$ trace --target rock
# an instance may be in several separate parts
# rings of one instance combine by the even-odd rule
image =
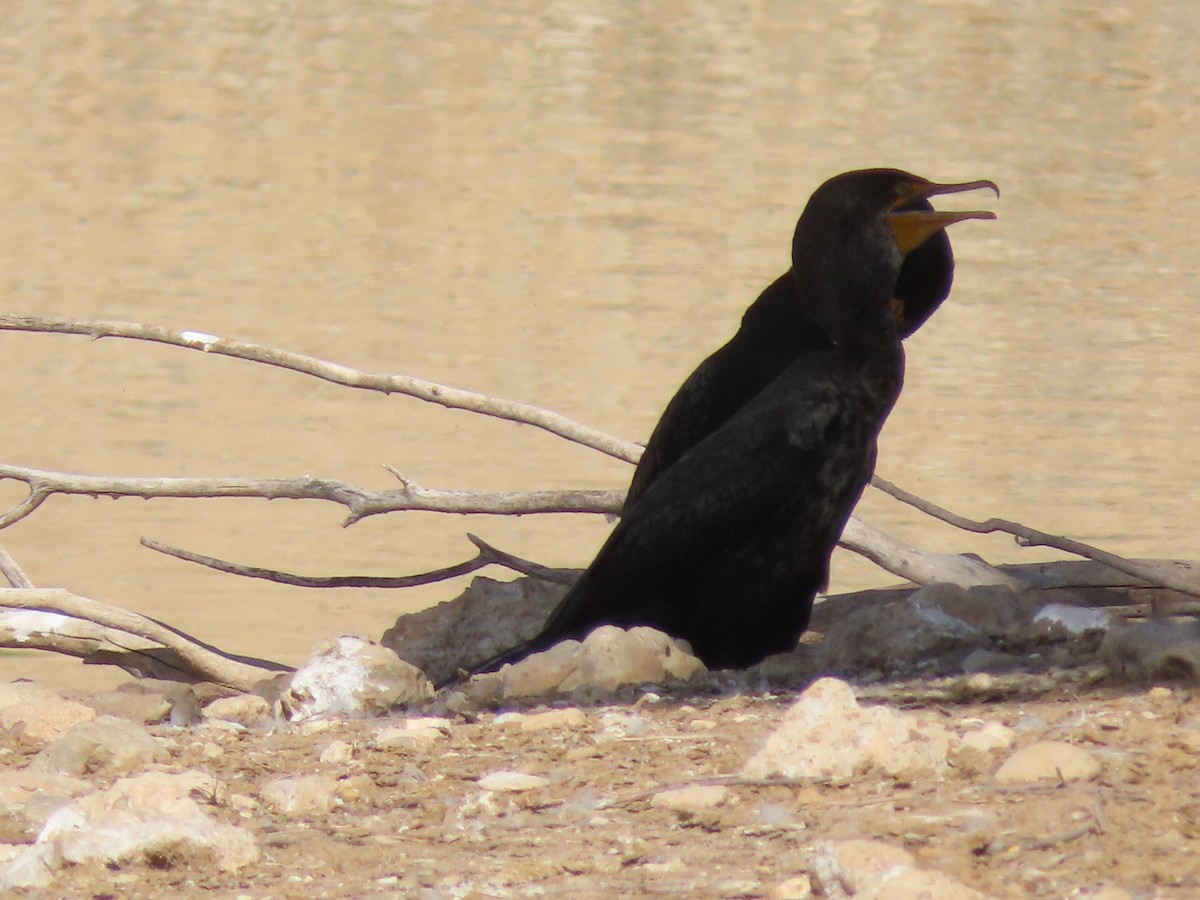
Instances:
[[[961,737],[948,753],[948,761],[962,774],[971,776],[991,772],[994,767],[993,756],[994,752],[1009,748],[1016,738],[1013,730],[998,723],[986,723],[981,728],[968,732]]]
[[[937,658],[947,667],[958,668],[973,650],[992,645],[999,638],[1019,633],[1028,626],[1033,614],[1034,603],[1007,587],[991,585],[966,589],[950,584],[932,584],[915,591],[906,598],[851,611],[837,620],[825,633],[820,653],[823,670],[836,672],[878,670],[886,674],[912,671],[918,662]]]
[[[16,683],[1,686],[5,689],[0,696],[0,729],[12,734],[23,742],[37,746],[42,746],[60,737],[77,724],[94,719],[97,714],[90,706],[63,698],[53,691],[27,683]]]
[[[494,792],[518,792],[542,788],[549,785],[549,780],[543,777],[515,771],[499,771],[481,777],[477,782],[480,788]]]
[[[272,710],[271,705],[263,698],[254,694],[247,694],[215,699],[203,707],[204,718],[234,722],[249,727],[261,724],[271,716]]]
[[[811,685],[786,713],[780,725],[767,739],[765,746],[751,757],[745,767],[745,775],[754,778],[777,776],[796,778],[847,778],[856,773],[874,768],[893,776],[926,775],[939,772],[946,767],[951,735],[943,726],[922,722],[914,716],[881,707],[860,707],[849,685],[836,679],[823,678]]]
[[[429,745],[449,735],[451,731],[451,723],[448,719],[433,717],[420,717],[407,720],[401,725],[382,728],[376,731],[372,737],[371,742],[378,749],[413,749]]]
[[[813,855],[812,874],[814,884],[825,898],[844,900],[851,897],[855,900],[982,900],[982,895],[939,872],[918,869],[911,854],[901,848],[876,840],[847,840],[820,844]]]
[[[88,795],[63,806],[50,816],[34,844],[15,856],[0,878],[0,886],[7,889],[47,887],[64,865],[117,866],[139,861],[162,869],[192,865],[201,869],[214,865],[223,871],[233,871],[258,858],[258,849],[250,833],[218,822],[206,815],[190,794],[195,792],[220,790],[210,777],[191,771],[175,775],[159,772],[118,780],[109,790]]]
[[[914,867],[914,858],[905,850],[882,841],[861,839],[819,843],[813,855],[811,875],[815,886],[828,898],[858,897],[880,883],[884,878]]]
[[[100,715],[108,715],[126,719],[141,725],[165,722],[171,715],[175,703],[161,690],[157,690],[140,681],[126,683],[113,690],[94,693],[85,702]],[[177,697],[180,691],[172,691]]]
[[[433,696],[432,686],[422,672],[397,657],[392,650],[357,637],[346,636],[318,645],[308,662],[290,676],[289,686],[279,697],[278,708],[289,720],[299,721],[320,715],[339,715],[361,717],[383,714],[397,705],[419,703]]]
[[[465,686],[468,693],[481,700],[541,696],[554,693],[587,690],[613,691],[622,686],[652,683],[683,683],[696,679],[707,671],[700,661],[682,648],[681,644],[662,632],[646,627],[636,627],[628,630],[612,626],[601,626],[590,633],[584,641],[565,640],[540,653],[536,653],[515,664],[503,666],[498,672],[476,676]]]
[[[770,895],[771,900],[809,900],[812,895],[812,888],[809,876],[799,875],[785,880],[776,885]]]
[[[1113,629],[1108,632],[1101,647],[1101,654],[1114,676],[1134,681],[1144,681],[1160,679],[1194,682],[1200,680],[1200,623],[1165,620],[1145,622]]]
[[[28,769],[0,771],[0,813],[23,813],[27,822],[35,822],[40,828],[40,822],[53,811],[53,807],[88,792],[92,789],[87,781],[58,774]]]
[[[321,775],[305,775],[301,776],[286,776],[272,780],[263,787],[260,793],[261,798],[281,813],[298,817],[309,817],[328,813],[333,807],[338,783],[335,779]]]
[[[480,576],[474,578],[464,593],[455,599],[422,611],[402,616],[382,637],[382,644],[425,672],[432,681],[441,683],[459,671],[490,658],[538,634],[550,612],[566,592],[566,586],[532,578],[519,578],[508,583]]]
[[[526,716],[520,722],[520,731],[525,732],[532,732],[551,729],[578,729],[587,725],[588,720],[586,714],[579,708],[564,708],[551,710]]]
[[[1031,783],[1043,780],[1066,781],[1089,780],[1097,776],[1101,770],[1100,764],[1092,754],[1076,745],[1057,741],[1041,741],[1021,749],[1008,758],[997,771],[994,777],[997,782],[1003,784]]]
[[[156,760],[162,752],[159,743],[140,725],[112,716],[102,716],[92,721],[82,722],[38,753],[30,764],[30,768],[39,771],[78,776],[95,772],[124,773],[146,765]]]
[[[35,682],[17,680],[12,682],[0,682],[0,709],[19,703],[32,702],[38,702],[63,698],[56,691]]]
[[[682,813],[692,813],[714,808],[724,803],[728,795],[728,788],[721,785],[694,785],[661,791],[653,796],[650,802],[651,806],[663,808]]]
[[[1026,659],[1010,654],[998,652],[982,647],[972,651],[961,661],[960,668],[965,673],[1002,673],[1018,669],[1026,664]]]
[[[340,740],[334,740],[322,750],[318,760],[323,764],[330,765],[343,765],[353,760],[353,749],[350,743]]]
[[[1055,636],[1074,637],[1093,631],[1108,631],[1119,623],[1118,619],[1106,610],[1058,603],[1050,603],[1041,608],[1033,617],[1033,625],[1044,629],[1048,633]]]

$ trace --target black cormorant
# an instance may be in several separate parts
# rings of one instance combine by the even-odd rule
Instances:
[[[661,471],[629,505],[588,569],[560,602],[537,636],[472,670],[488,672],[567,638],[581,639],[598,625],[648,625],[687,641],[709,668],[745,668],[774,653],[792,649],[807,625],[814,595],[826,585],[831,552],[874,468],[877,438],[903,384],[904,354],[893,304],[905,257],[953,222],[995,216],[988,211],[942,212],[911,206],[932,196],[995,186],[987,181],[941,185],[892,168],[850,172],[829,180],[813,194],[798,222],[793,242],[793,281],[804,295],[804,311],[824,336],[813,349],[797,354],[781,373]]]
[[[633,475],[624,503],[628,508],[660,474],[692,446],[711,433],[764,388],[803,353],[833,346],[831,342],[806,309],[805,286],[798,282],[795,266],[768,286],[744,314],[738,331],[728,342],[703,361],[678,389],[656,424]],[[901,338],[909,337],[932,315],[951,291],[955,259],[945,230],[938,232],[904,258],[893,292],[892,306]],[[917,200],[901,209],[933,211],[927,200]]]

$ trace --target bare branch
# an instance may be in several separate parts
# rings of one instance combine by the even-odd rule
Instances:
[[[318,588],[350,587],[403,588],[439,582],[475,571],[496,561],[482,551],[470,560],[448,567],[410,576],[306,576],[231,562],[169,545],[143,536],[140,542],[145,547],[179,559],[238,576],[261,579],[299,587]]]
[[[25,482],[39,497],[38,504],[51,494],[153,498],[195,498],[250,497],[265,499],[310,499],[337,503],[348,508],[347,526],[370,516],[402,510],[416,510],[448,513],[521,515],[533,513],[618,512],[623,491],[566,491],[501,492],[439,491],[412,486],[390,491],[371,491],[340,481],[304,476],[292,479],[267,479],[95,476],[64,473],[0,464],[0,478]],[[0,519],[0,527],[13,523],[37,507],[26,501]]]
[[[555,583],[571,585],[578,579],[579,574],[578,570],[560,570],[549,568],[507,553],[491,546],[474,534],[468,533],[467,538],[494,562],[528,576]]]
[[[336,384],[388,394],[399,393],[452,409],[459,409],[536,427],[618,459],[634,462],[640,457],[641,447],[542,408],[443,385],[404,375],[367,372],[305,355],[193,331],[178,331],[126,321],[82,320],[11,314],[0,314],[0,330],[86,335],[94,338],[113,337],[155,342],[269,365],[305,374]]]
[[[1060,536],[1056,536],[1007,520],[996,518],[979,521],[967,519],[908,492],[877,476],[871,483],[895,498],[940,520],[966,531],[983,534],[1000,532],[1012,535],[1024,546],[1046,546],[1097,561],[1133,576],[1145,582],[1200,597],[1200,582],[1189,565],[1179,563],[1179,568],[1173,570],[1160,567],[1148,567],[1084,543]]]
[[[34,587],[33,583],[18,563],[4,547],[0,545],[0,570],[13,588],[30,588]]]
[[[950,583],[966,587],[990,584],[1017,585],[1013,579],[984,562],[970,556],[933,553],[908,544],[856,518],[850,518],[839,541],[840,545],[863,556],[882,568],[917,584]]]
[[[179,559],[238,576],[256,578],[294,586],[313,588],[351,587],[403,588],[439,582],[470,573],[493,564],[501,565],[525,575],[556,583],[571,584],[578,577],[576,572],[551,569],[498,550],[469,532],[467,537],[479,550],[475,557],[455,565],[415,575],[401,576],[307,576],[239,564],[175,547],[143,536],[140,542],[145,547]]]
[[[277,663],[226,654],[168,625],[138,614],[76,595],[61,589],[0,589],[0,608],[28,611],[38,610],[82,620],[153,642],[177,655],[182,669],[194,679],[209,680],[242,691],[252,690],[258,683],[290,668]],[[120,642],[122,652],[131,653],[139,652],[139,642],[124,642],[110,633],[105,635],[106,640]],[[30,646],[30,642],[22,642],[21,646]]]

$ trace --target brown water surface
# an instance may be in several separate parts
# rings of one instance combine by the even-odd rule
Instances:
[[[630,439],[644,439],[677,383],[735,328],[742,309],[787,265],[791,228],[811,189],[839,170],[898,165],[939,180],[991,177],[1004,189],[997,222],[955,226],[958,277],[952,299],[910,344],[907,388],[884,433],[879,473],[967,515],[1011,517],[1130,555],[1197,556],[1195,449],[1200,442],[1198,115],[1200,22],[1185,3],[1140,5],[835,2],[717,4],[336,2],[173,4],[97,1],[13,5],[0,43],[0,281],[6,310],[30,314],[135,320],[274,345],[373,370],[401,372],[543,405]],[[629,467],[531,429],[324,384],[299,375],[159,345],[1,333],[8,401],[2,462],[75,472],[131,475],[328,476],[382,489],[394,485],[385,462],[432,488],[623,487]],[[407,574],[471,556],[465,530],[550,565],[585,565],[609,527],[599,517],[478,518],[394,514],[340,529],[341,509],[316,503],[55,498],[0,537],[36,581],[153,614],[224,648],[298,662],[317,640],[346,631],[378,636],[397,614],[455,595],[462,582],[405,592],[295,590],[209,572],[140,549],[142,534],[252,564],[312,573]],[[860,510],[871,521],[925,547],[981,552],[994,562],[1047,558],[1001,538],[968,538],[871,495]],[[94,684],[115,676],[24,653],[0,663],[0,675]],[[835,559],[834,591],[895,581],[843,553]],[[24,493],[9,483],[0,498],[12,504]]]

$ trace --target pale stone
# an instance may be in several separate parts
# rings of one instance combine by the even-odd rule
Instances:
[[[1100,764],[1092,754],[1076,745],[1057,741],[1041,741],[1021,749],[1008,758],[997,771],[994,777],[996,781],[1003,784],[1028,783],[1044,780],[1065,781],[1089,780],[1097,776],[1101,770]]]
[[[902,848],[877,840],[859,839],[819,843],[813,855],[811,874],[817,888],[828,898],[858,897],[888,876],[914,867],[914,857]]]
[[[235,722],[248,727],[264,723],[271,715],[271,705],[262,697],[252,694],[242,695],[215,699],[203,707],[204,718]]]
[[[38,753],[29,766],[34,769],[76,776],[97,772],[127,772],[155,761],[163,752],[158,742],[140,725],[113,716],[102,716],[92,721],[82,722]]]
[[[51,692],[45,692],[40,698],[35,691],[26,691],[30,698],[11,703],[0,708],[0,729],[13,734],[23,740],[35,745],[44,745],[59,738],[77,724],[95,719],[97,714],[90,706],[65,699]]]
[[[7,812],[15,812],[24,808],[27,802],[36,796],[74,797],[89,792],[92,788],[88,781],[63,775],[26,768],[26,769],[0,771],[0,810]]]
[[[379,749],[413,749],[430,745],[450,734],[451,724],[448,719],[433,717],[420,717],[410,719],[401,724],[378,729],[372,737],[372,744]]]
[[[728,788],[721,785],[693,785],[679,788],[664,790],[654,795],[650,802],[652,806],[669,809],[678,812],[693,812],[714,808],[724,803],[728,795]]]
[[[397,657],[394,652],[378,644],[353,636],[344,636],[336,640],[320,644],[305,665],[289,677],[289,686],[280,695],[278,705],[280,712],[292,721],[302,721],[313,717],[338,715],[358,717],[380,715],[398,705],[422,702],[433,696],[432,685],[421,671]]]
[[[542,788],[549,785],[549,780],[543,777],[514,771],[500,771],[483,776],[478,780],[478,784],[482,789],[495,792],[516,792]]]
[[[778,884],[771,893],[772,900],[808,900],[812,895],[812,888],[809,876],[800,875],[788,879]]]
[[[353,758],[353,748],[349,743],[339,740],[334,740],[322,751],[319,757],[319,761],[324,764],[344,764],[350,762]]]
[[[627,685],[683,683],[695,680],[707,671],[701,661],[685,650],[682,643],[654,629],[638,626],[627,630],[609,624],[595,629],[582,641],[564,640],[542,652],[533,654],[514,664],[504,666],[498,672],[475,676],[465,688],[478,703],[503,698],[545,696],[553,693],[586,690],[612,691]]]
[[[22,850],[9,864],[0,878],[0,888],[46,887],[65,864],[114,866],[137,860],[152,862],[164,854],[202,867],[214,864],[223,871],[233,871],[256,859],[259,851],[250,833],[218,822],[206,815],[191,796],[192,792],[221,790],[211,777],[192,771],[179,774],[156,772],[117,781],[110,789],[80,798],[55,811],[48,819],[35,844]]]
[[[588,720],[586,714],[579,708],[565,708],[549,710],[544,712],[529,715],[519,724],[522,732],[532,732],[557,728],[576,729],[586,725]]]
[[[777,776],[796,778],[847,778],[856,773],[874,768],[890,775],[932,774],[946,767],[951,735],[943,726],[921,722],[913,716],[882,707],[860,707],[850,686],[836,679],[823,678],[812,684],[788,710],[779,726],[767,739],[765,746],[751,757],[745,767],[745,775],[754,778]]]
[[[300,817],[312,816],[328,813],[333,807],[338,784],[335,779],[320,775],[305,775],[277,778],[266,784],[260,791],[261,798],[282,813]]]
[[[144,688],[135,682],[110,691],[95,692],[87,700],[87,705],[91,707],[100,715],[109,715],[123,718],[142,725],[164,722],[170,716],[173,706],[172,701],[161,693]]]

